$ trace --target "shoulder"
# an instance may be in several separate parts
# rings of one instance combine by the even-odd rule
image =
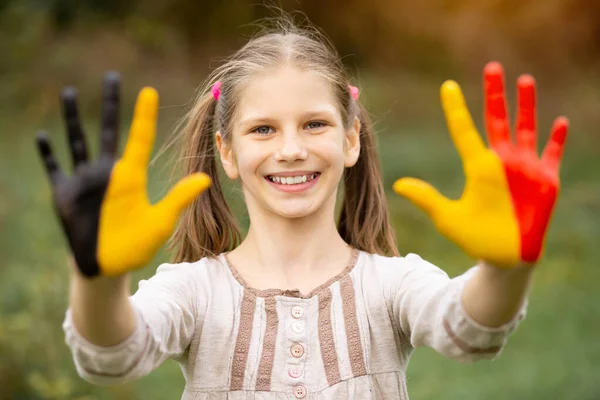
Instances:
[[[193,262],[169,263],[164,263],[160,264],[156,271],[156,276],[163,274],[172,274],[185,276],[188,275],[193,275],[214,273],[218,273],[224,271],[223,255],[219,255],[215,257],[205,257]]]
[[[407,281],[421,278],[444,279],[448,279],[448,275],[441,269],[435,265],[424,259],[419,254],[410,253],[404,256],[388,256],[361,251],[361,256],[362,260],[360,271],[365,277],[370,276],[377,276],[382,283],[395,285]]]
[[[168,263],[163,263],[159,265],[154,275],[148,279],[142,280],[139,283],[140,290],[144,285],[154,285],[172,287],[175,289],[187,287],[188,288],[197,288],[200,286],[206,286],[220,279],[228,279],[228,270],[223,261],[222,255],[215,257],[205,257],[194,262]]]

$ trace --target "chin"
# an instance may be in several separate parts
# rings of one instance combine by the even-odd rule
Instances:
[[[323,196],[324,193],[314,194],[313,196],[302,198],[273,199],[265,204],[271,212],[281,217],[291,219],[298,219],[316,216],[327,219],[327,215],[329,208],[334,212],[336,192],[329,196]]]
[[[307,217],[314,214],[314,210],[301,209],[295,210],[289,210],[291,209],[285,210],[278,209],[273,211],[280,216],[284,218],[291,219],[298,219]]]
[[[298,204],[292,205],[278,204],[273,207],[271,207],[271,211],[275,214],[281,217],[291,219],[296,219],[308,217],[317,213],[320,208],[321,207],[317,207],[313,204],[307,205],[309,204]]]

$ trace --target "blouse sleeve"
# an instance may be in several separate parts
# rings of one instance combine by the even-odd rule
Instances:
[[[150,279],[140,281],[138,290],[130,299],[136,318],[136,328],[132,335],[119,344],[108,347],[100,347],[89,342],[78,333],[72,323],[71,310],[67,310],[63,326],[67,344],[71,351],[78,374],[91,383],[99,385],[111,385],[120,384],[147,375],[169,358],[176,358],[182,355],[190,343],[197,324],[203,317],[203,302],[196,283],[190,273],[195,264],[163,264],[157,269],[157,273]]]
[[[392,303],[393,314],[399,323],[401,333],[414,347],[427,346],[448,357],[463,362],[473,362],[482,359],[493,359],[501,352],[510,334],[514,331],[525,316],[527,300],[511,321],[499,327],[489,327],[481,325],[468,315],[462,305],[461,296],[466,282],[471,278],[478,267],[472,267],[463,274],[451,279],[444,271],[414,254],[410,254],[401,259],[405,266],[401,269],[406,271],[396,288]]]

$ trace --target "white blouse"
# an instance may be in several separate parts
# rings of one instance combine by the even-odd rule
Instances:
[[[260,399],[408,399],[405,374],[412,351],[419,346],[429,346],[445,356],[464,362],[495,358],[525,315],[526,303],[512,321],[501,327],[491,328],[481,326],[467,315],[460,301],[462,288],[478,266],[451,280],[441,269],[412,254],[402,257],[388,257],[355,250],[352,260],[345,270],[307,295],[295,290],[259,290],[249,287],[223,253],[218,258],[205,258],[193,263],[162,264],[151,279],[140,281],[138,290],[131,298],[137,317],[137,328],[129,338],[117,346],[99,347],[88,342],[75,329],[68,309],[63,327],[78,373],[89,382],[101,385],[119,384],[148,374],[168,358],[175,359],[181,366],[186,382],[182,396],[183,400]]]

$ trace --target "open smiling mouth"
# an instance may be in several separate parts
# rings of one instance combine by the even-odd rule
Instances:
[[[305,183],[310,182],[316,179],[320,174],[320,172],[314,172],[314,173],[302,175],[292,176],[285,176],[267,175],[266,179],[273,183],[280,185],[299,185]]]

